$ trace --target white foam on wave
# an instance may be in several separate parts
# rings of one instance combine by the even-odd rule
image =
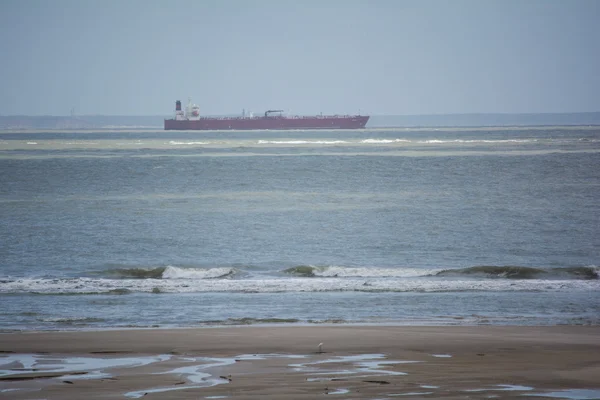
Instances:
[[[196,141],[186,142],[170,141],[169,144],[174,145],[205,145],[209,144],[208,142],[204,142]]]
[[[285,141],[265,140],[259,140],[257,144],[292,144],[290,145],[299,144],[335,144],[348,143],[343,140],[330,140],[332,141],[324,140],[313,140],[315,141],[307,140],[289,140]]]
[[[565,291],[586,291],[595,292],[600,291],[600,280],[501,280],[497,279],[467,280],[444,280],[428,278],[413,278],[409,279],[393,277],[332,279],[328,277],[295,278],[284,278],[214,279],[127,279],[81,278],[54,279],[42,278],[26,278],[3,281],[0,285],[0,293],[78,294],[122,292],[123,291],[151,293],[157,289],[162,293],[239,292],[265,293],[288,292],[338,292],[342,291],[355,292],[459,292],[468,291],[501,292],[536,291],[542,292]]]
[[[435,274],[443,269],[404,268],[383,268],[355,267],[355,268],[336,266],[330,266],[323,268],[316,268],[312,271],[315,276],[326,277],[378,277],[416,277]]]
[[[410,142],[410,140],[404,139],[366,139],[361,141],[361,143],[370,144],[388,144],[393,143]]]
[[[183,268],[171,266],[167,266],[162,274],[162,279],[211,279],[218,278],[235,274],[236,270],[233,268],[226,267],[210,268]]]
[[[423,140],[417,141],[417,143],[424,144],[434,144],[457,143],[461,144],[464,143],[472,144],[481,143],[489,144],[496,143],[533,143],[539,141],[536,139],[499,139],[495,140],[487,139],[456,139],[450,140],[432,139],[427,140]]]
[[[367,144],[381,144],[404,143],[429,144],[475,144],[479,143],[484,144],[509,143],[533,143],[538,142],[538,139],[454,139],[450,140],[444,139],[412,140],[398,138],[394,139],[365,139],[360,141],[360,143]]]

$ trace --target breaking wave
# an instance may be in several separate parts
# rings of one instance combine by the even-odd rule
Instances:
[[[95,273],[110,277],[124,279],[213,279],[231,277],[240,271],[235,268],[229,267],[203,268],[165,266],[167,267],[145,268],[119,268]]]
[[[402,267],[392,268],[299,265],[283,270],[266,270],[260,267],[245,267],[241,270],[230,266],[208,268],[171,266],[152,268],[119,268],[106,271],[99,277],[33,277],[27,278],[5,277],[0,280],[0,294],[31,293],[41,295],[128,295],[134,293],[165,294],[172,293],[270,293],[303,292],[448,292],[481,291],[486,292],[588,290],[600,291],[599,267],[595,266],[540,268],[520,266],[476,266],[459,269],[429,269]]]
[[[150,269],[140,268],[121,268],[113,269],[106,271],[94,273],[97,274],[102,274],[108,277],[120,278],[155,279],[161,279],[166,267],[158,267]]]
[[[421,293],[478,291],[483,292],[498,292],[529,291],[540,292],[557,291],[600,290],[600,279],[474,279],[470,277],[443,279],[436,275],[426,277],[347,277],[343,278],[319,277],[285,277],[281,278],[269,277],[260,277],[240,279],[134,279],[76,278],[64,278],[60,279],[36,278],[5,279],[0,284],[0,294],[16,294],[29,293],[41,295],[122,295],[133,293],[145,293],[161,295],[171,293],[227,293],[346,292],[417,292]]]
[[[403,278],[432,276],[437,277],[492,278],[522,279],[599,279],[599,268],[595,266],[569,267],[559,267],[546,269],[521,266],[476,266],[459,269],[429,269],[404,267],[400,268],[382,268],[327,266],[300,265],[283,270],[284,273],[300,277],[328,277],[332,278],[357,277],[371,278],[384,277],[394,277]]]
[[[168,265],[162,275],[163,279],[213,279],[231,277],[238,273],[237,269],[228,267],[206,268],[184,268],[169,266]]]
[[[458,269],[450,269],[441,271],[435,274],[437,276],[458,276],[462,277],[467,276],[489,278],[524,279],[599,279],[598,268],[594,266],[580,267],[573,267],[551,268],[547,269],[519,266],[475,266],[470,268]]]
[[[406,268],[380,268],[358,267],[328,266],[321,266],[301,265],[286,269],[282,272],[295,276],[302,277],[329,277],[333,278],[340,277],[364,277],[366,278],[371,277],[375,278],[380,277],[420,277],[434,274],[442,270],[440,269]]]

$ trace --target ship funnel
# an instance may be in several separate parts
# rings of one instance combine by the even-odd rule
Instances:
[[[181,101],[177,100],[176,103],[176,111],[180,111],[182,110],[181,107]]]

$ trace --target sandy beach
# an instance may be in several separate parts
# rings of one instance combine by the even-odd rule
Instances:
[[[116,330],[102,331],[9,333],[0,335],[0,399],[108,399],[121,398],[176,399],[230,398],[241,399],[311,399],[326,396],[345,399],[426,398],[521,398],[525,395],[541,398],[600,398],[600,326],[515,327],[511,326],[431,327],[352,326],[275,326],[180,329]]]

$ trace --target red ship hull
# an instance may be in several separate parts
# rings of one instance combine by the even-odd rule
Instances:
[[[321,116],[301,117],[263,116],[249,118],[239,117],[215,118],[203,117],[198,119],[188,120],[165,119],[164,124],[164,130],[285,130],[308,129],[359,129],[364,128],[369,119],[369,116]]]

